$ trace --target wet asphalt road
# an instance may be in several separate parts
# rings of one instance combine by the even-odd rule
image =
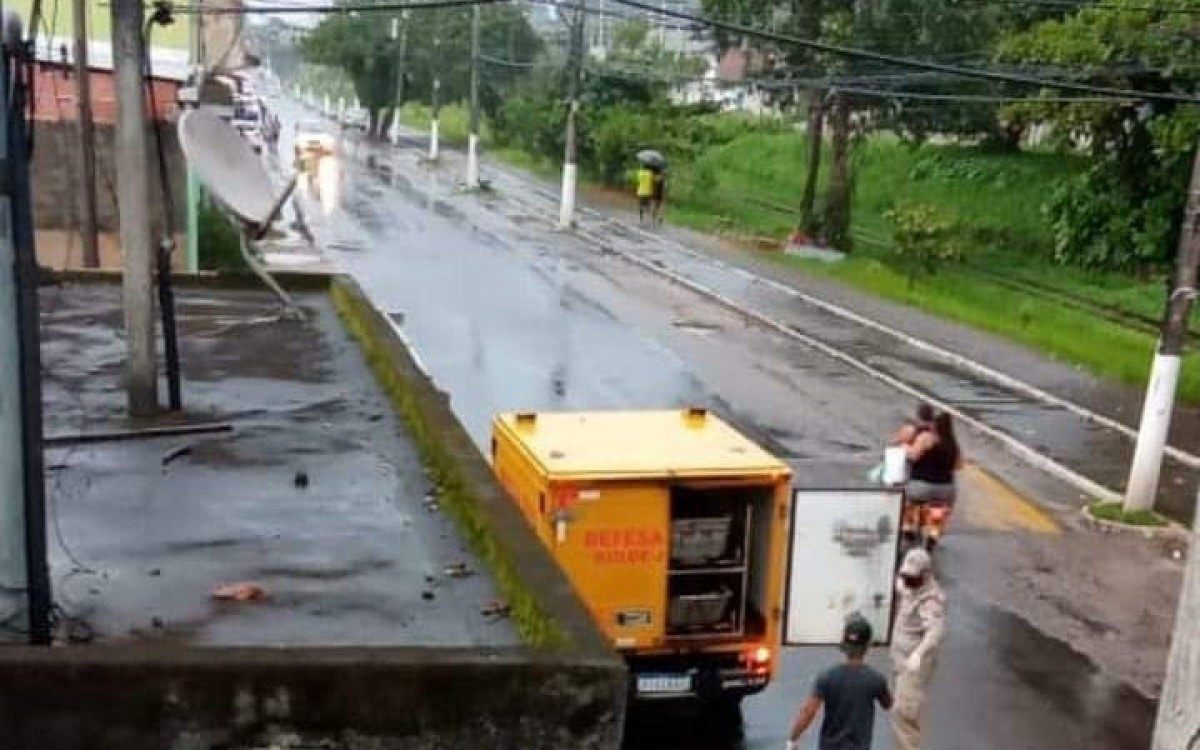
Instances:
[[[419,165],[414,153],[347,143],[339,174],[305,199],[309,222],[328,260],[356,277],[377,305],[391,314],[428,371],[449,394],[452,406],[480,445],[486,445],[491,414],[512,409],[629,408],[703,403],[728,417],[790,460],[801,485],[857,484],[876,459],[882,434],[912,406],[886,387],[798,345],[772,335],[678,287],[550,229],[534,199],[502,193],[497,199],[456,194],[445,181]],[[1002,550],[991,532],[961,526],[938,556],[949,594],[952,627],[930,701],[931,748],[1143,748],[1147,743],[1154,710],[1152,701],[1104,672],[1068,644],[1052,638],[978,594],[973,582],[986,579]],[[829,649],[786,649],[772,688],[744,703],[745,736],[738,741],[694,716],[668,722],[631,720],[628,747],[649,750],[781,748],[791,715],[820,669],[838,657]],[[747,282],[743,277],[706,277],[706,282],[733,291]],[[979,406],[1003,412],[999,399],[979,395]],[[877,721],[878,747],[889,747],[883,720]],[[286,123],[298,115],[293,104],[279,108]],[[367,156],[392,168],[367,169]]]

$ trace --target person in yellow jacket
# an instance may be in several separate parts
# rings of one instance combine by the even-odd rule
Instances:
[[[643,165],[636,171],[636,192],[639,210],[639,222],[644,223],[645,215],[648,209],[651,210],[655,193],[655,175],[651,169]]]

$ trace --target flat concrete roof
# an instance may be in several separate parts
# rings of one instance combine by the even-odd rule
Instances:
[[[270,295],[252,291],[185,289],[177,294],[187,422],[231,422],[233,432],[64,445],[47,450],[48,531],[55,599],[82,635],[101,641],[265,646],[453,646],[512,645],[519,642],[512,624],[481,613],[495,595],[492,581],[460,540],[450,520],[426,500],[432,489],[415,449],[371,375],[356,344],[344,332],[324,293],[298,296],[309,317],[305,322],[272,321],[276,308]],[[49,436],[130,428],[118,379],[124,358],[119,285],[73,284],[41,290],[46,431]],[[263,587],[266,599],[246,602],[216,601],[214,588],[243,581]],[[446,572],[458,564],[472,574],[462,578]],[[308,477],[307,487],[296,484],[300,471]]]

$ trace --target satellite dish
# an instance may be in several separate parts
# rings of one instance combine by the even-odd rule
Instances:
[[[248,142],[230,125],[204,107],[186,111],[179,120],[178,129],[181,147],[186,159],[204,185],[241,220],[256,226],[262,226],[271,220],[278,207],[276,190],[259,157],[252,150]]]
[[[241,254],[247,265],[271,290],[283,305],[283,317],[303,319],[304,314],[263,265],[248,249],[248,244],[261,238],[295,187],[295,177],[282,192],[277,192],[260,160],[243,137],[230,125],[205,108],[187,110],[179,120],[178,129],[180,145],[190,166],[195,170],[201,182],[233,213],[248,226],[242,226],[240,246]]]

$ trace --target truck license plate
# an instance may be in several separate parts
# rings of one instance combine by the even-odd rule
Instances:
[[[643,675],[637,677],[637,690],[640,695],[658,695],[690,693],[692,688],[692,680],[690,675]]]

